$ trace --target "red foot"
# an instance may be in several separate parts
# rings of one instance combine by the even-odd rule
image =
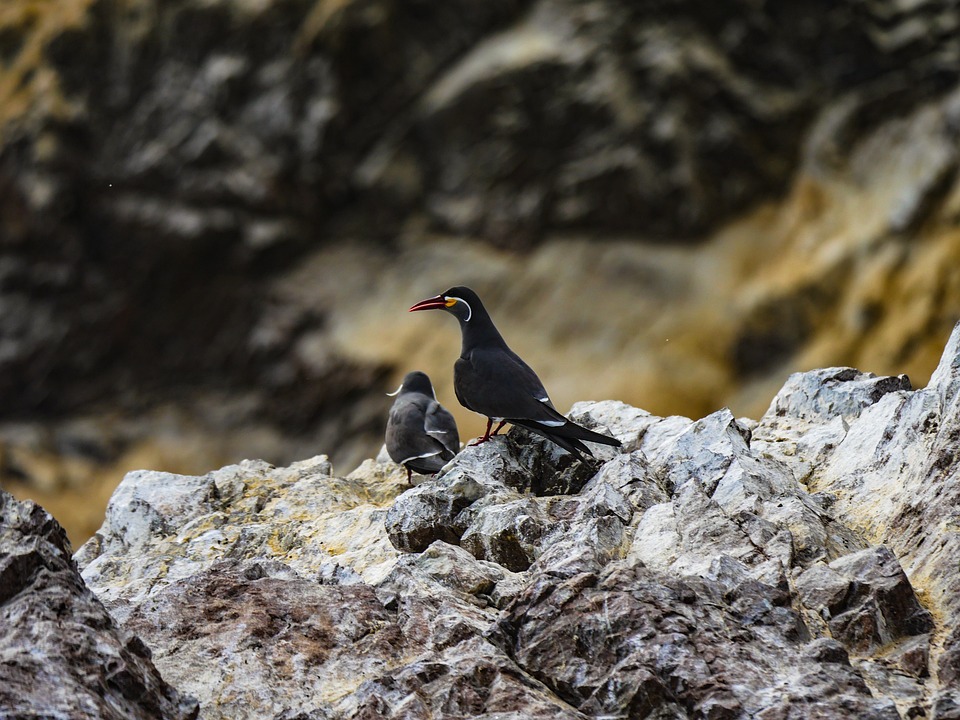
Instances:
[[[506,424],[505,420],[500,422],[494,431],[491,434],[492,418],[488,418],[485,432],[483,437],[471,443],[468,443],[468,446],[476,446],[486,442],[492,438],[490,437],[496,436],[502,427]]]

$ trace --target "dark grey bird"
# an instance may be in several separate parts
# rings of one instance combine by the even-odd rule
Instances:
[[[454,417],[437,402],[432,384],[428,376],[424,372],[414,371],[407,374],[397,391],[388,395],[396,397],[389,414],[385,436],[386,447],[390,458],[407,469],[407,481],[410,482],[412,472],[423,474],[433,474],[440,470],[460,449],[458,430]]]
[[[589,430],[572,422],[556,410],[536,373],[515,353],[510,349],[497,329],[476,293],[467,287],[457,286],[435,297],[424,300],[412,306],[410,311],[439,309],[453,314],[459,322],[462,334],[461,354],[454,367],[454,385],[457,398],[464,407],[487,417],[486,432],[477,445],[497,434],[506,422],[524,427],[543,436],[583,460],[583,454],[593,456],[583,441],[615,446],[622,445],[617,439]],[[491,427],[494,421],[499,423],[491,434]]]

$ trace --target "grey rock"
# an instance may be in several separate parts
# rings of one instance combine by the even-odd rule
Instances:
[[[505,611],[499,630],[519,663],[573,705],[592,715],[646,716],[655,711],[672,715],[734,717],[771,711],[771,704],[786,710],[802,701],[806,706],[788,711],[783,717],[840,716],[847,712],[857,717],[899,717],[891,702],[874,698],[851,666],[836,665],[831,656],[829,670],[803,651],[797,615],[774,604],[777,594],[757,584],[740,598],[765,610],[745,616],[724,599],[724,594],[714,583],[671,580],[639,566],[627,567],[614,563],[599,576],[587,573],[563,581],[545,577],[531,584]],[[736,632],[727,629],[735,616]],[[779,697],[773,698],[772,687],[778,687]]]
[[[843,665],[849,665],[850,661],[848,653],[843,644],[831,638],[819,638],[810,642],[804,649],[804,654],[809,657],[818,661],[828,663],[835,663]]]
[[[536,549],[548,523],[548,519],[542,508],[532,499],[521,499],[489,506],[478,512],[461,539],[460,545],[478,559],[490,560],[514,572],[526,570],[536,557]]]
[[[272,717],[294,707],[305,713],[329,708],[329,702],[365,677],[358,659],[372,652],[402,659],[409,650],[405,636],[397,631],[393,614],[380,603],[373,588],[363,584],[321,585],[299,576],[283,563],[246,560],[218,562],[185,578],[175,580],[140,603],[127,619],[125,626],[152,640],[156,661],[162,665],[165,677],[178,687],[187,689],[200,699],[204,717],[231,718]],[[210,667],[210,651],[214,651],[217,662]]]
[[[956,479],[960,466],[956,450],[960,432],[957,409],[960,405],[960,326],[954,328],[937,369],[926,388],[912,392],[893,392],[864,410],[851,425],[827,462],[814,470],[808,483],[812,490],[831,492],[837,499],[832,512],[839,519],[889,547],[898,557],[914,588],[933,605],[952,629],[960,615],[960,580],[956,577],[953,559],[960,551],[956,534],[949,531],[951,506],[959,501]],[[941,675],[947,683],[957,678],[958,635],[951,630],[938,661]]]
[[[377,586],[378,594],[386,605],[395,605],[401,596],[418,594],[427,595],[439,595],[453,593],[465,600],[483,607],[492,604],[499,607],[507,596],[515,593],[522,582],[521,576],[508,570],[499,564],[478,560],[460,547],[437,541],[421,553],[402,555],[393,569]]]
[[[960,717],[960,692],[953,690],[944,693],[938,698],[933,708],[932,720],[955,720]]]
[[[186,719],[197,718],[198,702],[163,679],[151,660],[151,651],[131,628],[120,628],[95,595],[85,586],[70,555],[71,550],[64,531],[48,513],[31,501],[19,502],[0,489],[0,716],[12,718],[40,717],[82,719]]]
[[[850,368],[829,368],[791,375],[753,431],[753,439],[757,447],[774,454],[792,465],[798,480],[805,481],[814,467],[824,464],[845,436],[850,424],[868,407],[874,404],[889,393],[906,392],[912,389],[909,379],[904,375],[896,377],[879,377]]]
[[[458,543],[466,528],[460,513],[491,491],[465,473],[451,473],[432,481],[425,482],[398,498],[388,512],[385,521],[390,540],[397,549],[408,552],[422,551],[436,541]]]
[[[218,561],[270,558],[280,561],[304,577],[343,576],[344,565],[367,581],[389,572],[396,554],[382,530],[387,502],[397,494],[406,477],[397,465],[379,465],[370,461],[348,477],[333,477],[327,456],[319,456],[281,469],[259,461],[230,466],[198,478],[154,472],[130,473],[115,493],[101,531],[76,552],[86,582],[94,587],[118,618],[171,582],[188,577]],[[192,502],[186,500],[190,491],[197,492]]]
[[[890,392],[909,391],[913,389],[908,378],[904,375],[893,377],[878,377],[870,373],[860,372],[853,368],[828,368],[804,373],[798,373],[791,375],[772,403],[768,412],[760,422],[769,426],[768,417],[782,417],[829,420],[838,415],[848,423],[859,416],[863,409],[875,403]]]
[[[645,510],[655,505],[669,500],[670,493],[657,482],[649,482],[653,476],[643,455],[635,452],[619,455],[603,465],[599,471],[583,488],[583,493],[598,492],[604,494],[615,492],[629,504],[630,513]]]
[[[929,633],[934,626],[929,612],[921,607],[906,576],[889,548],[882,546],[849,554],[834,561],[827,566],[813,566],[795,579],[801,602],[826,620],[832,636],[857,653],[868,653],[903,637]]]
[[[545,444],[514,433],[463,451],[436,476],[408,489],[401,467],[370,460],[348,477],[337,477],[324,456],[281,469],[253,461],[195,478],[155,473],[132,473],[116,493],[104,527],[76,556],[86,579],[124,629],[144,638],[164,679],[199,699],[201,717],[351,718],[462,717],[847,718],[950,717],[956,706],[958,553],[953,541],[955,420],[960,387],[960,325],[928,389],[834,370],[794,377],[759,423],[743,422],[724,409],[701,419],[658,418],[617,403],[580,403],[574,411],[624,440],[623,452],[600,455],[588,469],[566,464]],[[818,454],[823,463],[800,461],[795,448],[824,429],[839,433],[837,445]]]

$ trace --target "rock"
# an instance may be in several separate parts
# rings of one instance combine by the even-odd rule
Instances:
[[[833,637],[841,641],[851,650],[860,653],[868,653],[902,638],[927,633],[933,629],[933,622],[929,612],[921,607],[906,576],[889,548],[880,546],[847,555],[834,561],[827,566],[819,565],[812,567],[795,579],[801,602],[826,620]]]
[[[952,558],[960,551],[959,540],[950,530],[949,507],[959,501],[954,483],[959,467],[955,449],[960,433],[957,410],[960,394],[960,326],[955,327],[928,387],[912,392],[902,388],[883,395],[846,422],[838,436],[822,449],[821,462],[810,470],[803,466],[788,448],[785,452],[767,444],[768,450],[806,475],[810,490],[832,495],[831,515],[873,542],[884,544],[897,556],[913,587],[942,613],[948,626],[954,627],[960,612],[956,598],[960,583],[954,572]],[[945,678],[956,677],[957,635],[947,635],[939,661]],[[891,599],[897,615],[895,624],[928,623],[913,603],[902,604],[903,594]],[[776,422],[795,423],[788,414]]]
[[[373,588],[360,582],[345,586],[316,583],[297,574],[281,562],[248,560],[220,562],[182,579],[177,579],[152,594],[131,613],[125,625],[151,640],[155,658],[170,682],[200,698],[204,718],[273,717],[294,707],[305,713],[327,708],[332,700],[350,693],[371,669],[362,670],[364,656],[380,658],[404,658],[411,650],[392,613],[380,603]],[[210,650],[216,648],[217,662],[209,663]]]
[[[822,662],[835,663],[849,666],[850,662],[847,651],[843,644],[831,638],[818,638],[807,645],[804,651],[807,656]]]
[[[514,572],[526,570],[537,556],[537,547],[549,521],[543,509],[532,499],[521,499],[489,506],[478,512],[460,540],[461,546],[478,559],[493,561]]]
[[[163,679],[152,662],[150,650],[130,628],[120,628],[94,594],[85,586],[70,555],[71,549],[63,529],[47,512],[32,502],[19,502],[0,489],[0,683],[0,705],[3,717],[121,718],[186,719],[197,718],[198,702]]]
[[[874,698],[852,667],[836,664],[833,656],[825,658],[804,653],[799,617],[787,610],[780,614],[771,605],[769,591],[758,585],[750,602],[767,605],[767,613],[746,617],[723,600],[723,592],[713,582],[673,580],[637,565],[626,567],[614,562],[601,575],[583,574],[563,581],[546,577],[534,582],[506,609],[499,630],[519,664],[571,704],[589,715],[624,715],[642,717],[655,713],[671,716],[734,717],[778,710],[777,717],[842,717],[849,713],[857,717],[899,717],[891,701]],[[779,687],[777,698],[768,694],[773,687]]]
[[[799,480],[805,481],[812,469],[822,464],[845,435],[851,422],[857,418],[863,410],[879,401],[886,393],[911,391],[910,381],[906,376],[892,377],[878,377],[870,373],[862,373],[852,368],[830,368],[822,370],[792,374],[774,399],[769,409],[753,431],[753,440],[761,444],[776,443],[771,452],[790,457]]]
[[[118,616],[171,582],[189,576],[218,560],[276,559],[306,578],[335,575],[337,567],[347,567],[367,581],[388,572],[396,555],[382,529],[389,502],[405,484],[405,474],[399,467],[368,462],[352,475],[342,478],[334,477],[327,456],[319,456],[281,469],[262,462],[245,462],[198,478],[154,472],[132,473],[119,486],[109,507],[104,527],[75,555],[87,580]]]
[[[76,554],[85,578],[126,631],[143,638],[166,681],[197,698],[203,718],[594,717],[598,716],[840,718],[950,717],[956,703],[957,609],[953,589],[959,581],[952,530],[955,422],[960,383],[960,324],[929,387],[912,391],[902,380],[834,370],[793,377],[760,422],[740,420],[724,409],[700,419],[660,418],[615,402],[577,404],[577,417],[602,426],[625,443],[588,465],[564,461],[549,445],[513,433],[464,450],[437,475],[408,488],[402,467],[370,460],[346,477],[338,477],[324,455],[283,468],[249,461],[199,477],[133,472],[115,492],[103,529]],[[797,453],[800,446],[818,447],[815,463]]]
[[[458,543],[466,528],[460,512],[489,493],[490,489],[482,485],[469,475],[456,473],[422,484],[398,498],[386,515],[386,528],[391,541],[397,549],[409,552],[423,551],[435,541]]]
[[[476,559],[460,547],[438,541],[432,544],[424,552],[401,556],[393,570],[378,586],[378,593],[386,605],[395,605],[402,596],[416,594],[430,595],[457,594],[464,600],[485,607],[490,604],[500,606],[505,598],[516,593],[522,581],[521,576],[508,570],[501,565]]]

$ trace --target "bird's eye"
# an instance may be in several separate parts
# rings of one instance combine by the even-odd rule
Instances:
[[[452,297],[446,297],[445,300],[445,304],[448,308],[452,307],[457,303],[457,299]]]

